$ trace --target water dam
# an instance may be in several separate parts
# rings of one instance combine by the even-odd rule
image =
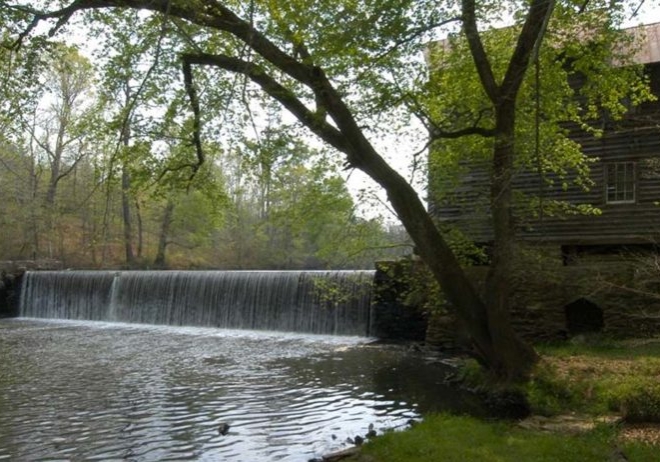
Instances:
[[[374,271],[360,271],[49,271],[27,272],[24,277],[20,305],[20,316],[23,317],[209,327],[283,331],[321,334],[369,336],[372,320],[371,294]]]

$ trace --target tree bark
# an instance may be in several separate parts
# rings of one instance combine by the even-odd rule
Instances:
[[[488,328],[492,335],[493,347],[497,356],[492,367],[494,374],[507,382],[521,381],[529,374],[531,366],[539,359],[530,346],[522,342],[513,330],[510,311],[512,286],[511,277],[514,271],[515,245],[515,232],[512,219],[512,191],[515,115],[515,105],[508,102],[499,107],[496,113],[496,135],[493,153],[493,168],[491,176],[491,204],[494,241],[492,259],[486,282],[486,303],[488,315]]]
[[[135,206],[137,226],[137,244],[136,255],[139,260],[143,257],[143,253],[144,237],[143,239],[144,231],[142,216],[142,213],[139,199],[135,199]]]
[[[531,347],[520,340],[514,331],[511,322],[511,281],[516,243],[512,215],[512,183],[515,153],[515,127],[516,101],[525,73],[529,67],[533,51],[539,47],[554,6],[554,0],[533,0],[522,28],[501,84],[497,83],[477,29],[475,6],[475,0],[463,0],[463,27],[481,83],[494,108],[495,122],[490,199],[493,230],[493,255],[486,283],[486,310],[488,314],[488,329],[492,336],[493,348],[497,355],[490,367],[496,377],[505,382],[524,380],[539,357]]]
[[[122,184],[121,196],[122,208],[123,230],[123,235],[125,255],[126,265],[132,267],[135,262],[135,256],[133,251],[132,238],[133,233],[132,228],[132,224],[129,193],[130,187],[130,177],[125,163],[122,167],[122,172],[121,176]]]
[[[157,252],[154,262],[154,266],[158,268],[165,268],[167,264],[166,261],[166,251],[169,240],[170,229],[172,223],[173,213],[175,205],[173,201],[169,199],[166,205],[161,223],[161,229],[160,231]]]
[[[122,159],[121,182],[121,197],[122,209],[123,235],[126,265],[131,268],[135,263],[135,257],[132,242],[133,237],[131,212],[130,205],[130,175],[128,167],[128,161],[125,157]],[[129,149],[131,135],[130,122],[130,114],[127,114],[125,118],[121,133],[122,144],[125,150]],[[125,108],[129,108],[131,95],[130,88],[130,83],[128,78],[125,83]]]

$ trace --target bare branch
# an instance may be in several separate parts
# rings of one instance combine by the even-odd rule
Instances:
[[[84,152],[76,158],[72,164],[59,175],[58,174],[57,181],[58,181],[64,178],[70,174],[83,159],[85,156]]]
[[[631,15],[630,18],[631,19],[635,18],[638,14],[645,2],[645,0],[641,0]]]
[[[66,7],[50,12],[43,12],[30,7],[19,5],[5,5],[5,7],[11,10],[18,11],[32,15],[33,19],[25,30],[21,32],[16,40],[12,45],[14,49],[19,48],[24,40],[37,26],[42,21],[50,19],[57,19],[55,26],[49,32],[49,36],[53,36],[71,17],[77,11],[88,8],[96,8],[110,5],[103,5],[105,2],[94,0],[75,0]]]
[[[158,184],[165,176],[165,175],[169,173],[176,172],[186,169],[190,169],[194,172],[198,171],[200,164],[187,162],[174,166],[168,166],[164,168],[151,184],[152,185]],[[192,176],[188,178],[192,180]]]
[[[133,112],[138,103],[138,101],[145,89],[150,76],[159,65],[162,51],[162,44],[167,31],[167,25],[169,18],[169,0],[168,2],[168,6],[165,11],[158,38],[156,44],[153,61],[144,76],[133,98],[129,100],[122,123],[120,140],[119,138],[116,149],[118,151],[124,135],[127,131],[128,125],[131,120]]]
[[[578,10],[578,14],[582,14],[586,9],[588,5],[590,0],[585,0]]]
[[[193,176],[204,161],[205,157],[202,147],[201,138],[200,108],[199,102],[195,86],[194,85],[191,67],[191,63],[184,55],[182,58],[182,69],[184,77],[184,84],[186,92],[188,95],[193,112],[193,140],[196,151],[198,163],[196,168],[193,168]]]
[[[425,126],[430,134],[431,142],[441,138],[448,139],[453,139],[471,135],[479,135],[485,137],[493,137],[496,132],[492,129],[478,126],[483,116],[488,110],[486,109],[482,110],[472,125],[463,129],[457,130],[449,130],[442,128],[438,123],[434,122],[432,118],[413,95],[406,95],[405,99],[412,104],[411,110]]]

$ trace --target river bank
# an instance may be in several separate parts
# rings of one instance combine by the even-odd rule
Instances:
[[[648,462],[657,461],[660,448],[660,339],[614,340],[593,336],[562,344],[538,347],[542,359],[531,381],[523,389],[529,401],[533,416],[522,420],[497,421],[445,414],[428,415],[421,424],[402,432],[390,432],[365,444],[357,454],[343,460],[354,462],[426,462],[432,460],[453,461],[576,461],[631,461]],[[472,366],[467,366],[466,381],[477,380],[473,375]]]

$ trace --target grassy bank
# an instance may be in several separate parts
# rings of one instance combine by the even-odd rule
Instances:
[[[576,343],[539,347],[542,358],[531,381],[524,389],[534,413],[550,419],[530,419],[531,422],[554,422],[553,425],[521,425],[517,422],[490,422],[468,417],[441,415],[428,416],[423,423],[408,431],[387,434],[366,445],[353,462],[504,461],[524,462],[529,461],[631,461],[648,462],[660,460],[660,346],[660,340],[616,341],[599,338],[588,338]],[[555,416],[568,416],[586,424],[581,426]],[[610,423],[593,424],[603,420]]]
[[[658,448],[642,443],[618,441],[616,429],[610,426],[603,426],[580,435],[555,434],[521,428],[511,423],[501,423],[484,422],[473,418],[444,415],[428,416],[424,422],[409,431],[387,434],[366,445],[359,456],[352,460],[359,462],[505,462],[551,461],[562,462],[596,462],[624,460],[622,454],[630,461],[650,462],[658,460]]]
[[[540,347],[539,351],[543,358],[526,390],[534,412],[543,415],[553,415],[569,412],[576,412],[589,415],[617,414],[628,422],[660,422],[660,340],[642,340],[612,341],[596,337],[579,343]]]

